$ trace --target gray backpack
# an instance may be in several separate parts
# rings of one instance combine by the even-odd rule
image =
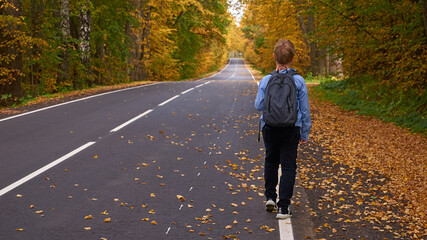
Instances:
[[[263,110],[263,119],[265,123],[269,126],[276,127],[285,127],[294,126],[297,120],[298,115],[297,108],[296,88],[294,80],[293,75],[297,74],[295,70],[290,69],[285,73],[280,73],[276,71],[273,71],[270,78],[265,91],[265,94]]]

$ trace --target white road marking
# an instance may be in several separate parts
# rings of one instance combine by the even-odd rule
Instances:
[[[196,175],[199,176],[200,176],[201,173],[200,172]]]
[[[182,203],[179,209],[180,210],[181,210],[183,206]]]
[[[28,112],[9,117],[8,118],[0,119],[0,122],[5,121],[16,118],[20,117],[34,113],[39,112],[53,108],[69,104],[86,100],[97,97],[115,93],[129,90],[151,86],[159,84],[162,84],[160,83],[154,83],[152,84],[148,84],[130,88],[122,89],[114,91],[103,93],[86,97],[83,98],[70,101],[54,105],[43,108]]]
[[[190,187],[189,191],[192,191],[193,187]]]
[[[142,117],[153,111],[154,110],[150,109],[143,113],[122,124],[119,126],[111,130],[110,133],[112,132],[116,132],[126,126]]]
[[[291,223],[291,219],[289,218],[287,219],[282,220],[278,220],[279,222],[279,228],[280,236],[280,240],[294,240],[292,227]]]
[[[177,95],[159,104],[158,106],[162,106],[175,99],[179,97],[181,95]]]
[[[84,145],[76,149],[60,158],[41,168],[19,180],[0,190],[0,196],[1,196],[19,186],[33,178],[53,167],[73,156],[92,145],[96,143],[97,142],[89,142]]]
[[[212,78],[217,75],[221,73],[230,65],[231,61],[231,58],[230,60],[226,66],[219,72],[207,78],[205,78],[198,81],[200,81],[206,79]]]
[[[292,228],[291,220],[289,217],[288,219],[282,220],[278,220],[280,237],[280,240],[294,240]],[[280,180],[281,172],[281,167],[279,167],[278,173],[278,177]],[[279,191],[279,185],[276,186],[277,191]]]
[[[245,66],[248,70],[254,82],[255,80],[256,82],[256,80],[251,72],[247,66],[246,62],[245,65]]]
[[[97,142],[89,142],[58,159],[43,167],[30,174],[19,180],[0,190],[0,196],[1,196],[26,182],[42,173],[64,161],[83,150],[87,148],[96,143]],[[23,116],[57,107],[73,103],[78,102],[97,97],[101,96],[129,90],[139,88],[156,85],[161,83],[153,83],[155,84],[150,84],[129,88],[108,92],[90,96],[83,98],[70,101],[59,104],[54,105],[47,107],[24,113],[9,117],[8,118],[0,119],[0,122],[5,121]],[[109,132],[116,132],[121,129],[142,117],[148,114],[154,110],[150,109],[113,129]],[[212,80],[194,87],[182,92],[181,94],[184,94],[194,89],[208,84],[212,82]],[[162,106],[180,96],[181,95],[177,95],[160,104],[157,106]],[[230,63],[218,73],[217,74],[221,73]],[[170,226],[169,228],[166,234],[170,231]],[[188,190],[191,191],[192,187]],[[197,174],[200,176],[200,173]],[[98,138],[101,139],[101,137]]]
[[[168,234],[171,228],[172,227],[169,227],[166,232],[166,234]]]
[[[192,88],[191,88],[185,91],[181,92],[181,94],[184,94],[195,89],[194,87]]]

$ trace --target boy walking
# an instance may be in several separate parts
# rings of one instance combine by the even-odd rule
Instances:
[[[292,79],[295,83],[297,108],[297,113],[296,122],[287,126],[273,126],[265,123],[264,115],[261,118],[263,138],[266,150],[266,154],[264,170],[266,205],[266,211],[272,211],[278,208],[278,212],[276,218],[281,219],[291,218],[292,214],[289,209],[290,201],[292,197],[296,174],[296,163],[298,144],[305,144],[308,140],[308,135],[310,131],[311,125],[307,88],[304,80],[301,76],[296,74],[294,69],[290,68],[295,52],[295,48],[291,40],[281,39],[275,45],[273,56],[276,62],[276,71],[268,75],[261,79],[255,103],[255,107],[259,112],[271,107],[266,105],[265,97],[267,86],[273,74],[294,74]],[[278,173],[279,165],[281,165],[282,175],[280,178],[279,193],[279,200],[276,205],[277,194],[276,189],[278,181]]]

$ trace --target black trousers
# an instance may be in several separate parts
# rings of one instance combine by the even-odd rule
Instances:
[[[290,204],[290,199],[292,198],[295,181],[297,164],[296,166],[297,151],[300,138],[300,127],[294,127],[278,128],[265,125],[262,130],[264,142],[266,150],[266,154],[264,170],[265,188],[265,194],[266,198],[276,200],[277,198],[277,194],[276,187],[278,183],[278,173],[279,165],[281,165],[282,174],[280,178],[278,207],[287,208]]]

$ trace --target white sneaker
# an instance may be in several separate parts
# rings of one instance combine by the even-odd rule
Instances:
[[[272,212],[272,211],[276,210],[276,204],[274,200],[270,199],[268,199],[265,206],[266,206],[266,211]]]
[[[279,207],[278,212],[276,216],[277,219],[285,219],[290,218],[292,217],[292,213],[289,209],[289,208],[280,208]]]

